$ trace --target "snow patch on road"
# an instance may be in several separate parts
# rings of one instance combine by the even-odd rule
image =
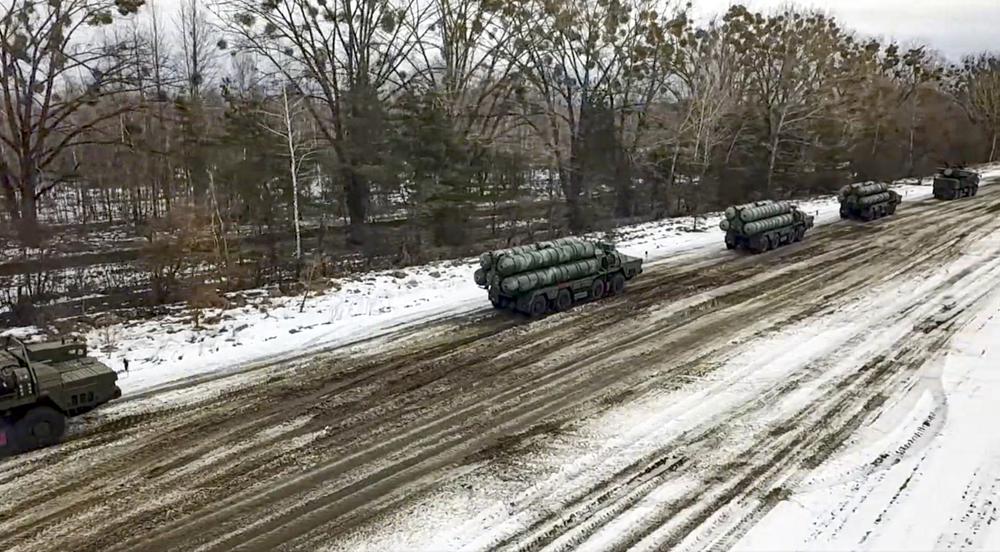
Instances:
[[[1000,549],[1000,498],[1000,437],[991,425],[1000,415],[1000,315],[1000,289],[996,289],[977,306],[978,313],[954,336],[938,362],[925,367],[920,384],[909,392],[910,400],[901,401],[894,427],[888,424],[881,439],[860,439],[812,475],[789,499],[775,507],[736,547],[740,550],[861,550]],[[913,446],[914,438],[930,432],[918,448]],[[861,436],[879,433],[868,428]],[[856,474],[844,481],[844,473]],[[1000,236],[987,241],[1000,242]]]

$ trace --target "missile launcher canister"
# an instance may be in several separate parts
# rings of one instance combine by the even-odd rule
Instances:
[[[492,251],[484,253],[480,256],[480,265],[483,270],[491,270],[494,266],[495,261],[505,255],[525,253],[555,247],[567,243],[578,241],[572,238],[563,238],[555,240],[524,245],[506,249]]]
[[[550,311],[564,311],[577,302],[622,293],[626,282],[642,272],[641,259],[619,253],[612,244],[573,238],[559,239],[484,253],[480,258],[480,268],[474,272],[475,283],[487,290],[493,307],[509,309],[535,316],[540,316]]]
[[[726,232],[725,243],[729,249],[743,248],[758,253],[800,240],[804,237],[806,231],[813,226],[813,217],[806,214],[789,202],[767,200],[733,206],[726,209],[724,218],[720,223],[720,228]]]
[[[952,200],[963,197],[971,197],[977,194],[981,176],[973,171],[958,167],[946,167],[939,170],[934,179],[933,186],[933,194],[935,198],[942,200]]]
[[[866,183],[855,183],[843,186],[837,194],[841,204],[840,209],[840,218],[869,221],[889,215],[894,214],[901,201],[901,196],[894,191],[890,190],[886,183],[868,182]]]

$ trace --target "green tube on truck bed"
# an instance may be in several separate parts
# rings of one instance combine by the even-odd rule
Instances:
[[[766,231],[790,225],[795,222],[795,218],[793,214],[789,213],[749,222],[743,225],[743,232],[748,235],[754,235]]]
[[[584,277],[599,272],[601,268],[600,260],[596,259],[581,260],[560,265],[548,267],[507,277],[501,281],[501,287],[504,292],[509,294],[524,293],[542,287],[553,285],[562,281],[568,281]]]
[[[863,206],[867,206],[883,202],[888,202],[893,200],[892,194],[888,192],[883,192],[865,196],[858,198],[858,203]]]
[[[570,237],[572,238],[561,238],[549,241],[541,242],[504,249],[491,251],[484,253],[480,256],[480,266],[485,270],[492,270],[498,259],[506,255],[520,254],[538,250],[556,247],[570,243],[579,243],[584,241],[578,238]]]
[[[502,255],[496,261],[495,271],[501,276],[506,276],[529,271],[563,264],[578,260],[594,257],[597,250],[595,242],[572,241],[533,251]]]
[[[745,223],[749,223],[786,214],[791,211],[791,204],[787,202],[772,202],[767,204],[743,209],[739,212],[739,219]]]

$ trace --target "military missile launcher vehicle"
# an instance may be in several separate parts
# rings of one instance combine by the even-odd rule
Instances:
[[[508,309],[537,317],[552,311],[565,311],[575,303],[622,293],[626,282],[642,272],[641,259],[618,252],[612,244],[573,238],[565,238],[484,253],[480,258],[480,268],[473,274],[476,284],[488,290],[489,299],[495,308]]]
[[[755,253],[759,253],[801,240],[807,230],[813,226],[814,217],[806,214],[790,203],[765,200],[752,203],[733,206],[726,209],[724,218],[720,223],[720,228],[726,232],[725,242],[728,249],[742,248]]]
[[[59,442],[65,431],[67,418],[85,413],[121,396],[121,391],[117,384],[117,374],[110,368],[96,360],[88,357],[86,343],[62,340],[27,344],[9,336],[2,341],[0,351],[0,457],[14,453],[50,446]]]
[[[870,182],[868,183],[855,183],[844,186],[839,190],[838,195],[841,204],[840,209],[840,216],[844,219],[853,219],[869,221],[889,215],[894,214],[902,199],[898,193],[889,189],[887,184]]]
[[[936,199],[945,200],[953,200],[962,197],[971,197],[977,194],[980,181],[980,175],[973,171],[962,168],[950,167],[943,167],[935,176],[933,184],[933,194]]]

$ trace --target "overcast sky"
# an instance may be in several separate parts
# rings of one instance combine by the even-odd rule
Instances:
[[[953,60],[957,60],[966,54],[989,50],[1000,51],[1000,0],[748,0],[741,2],[726,0],[692,0],[696,16],[705,17],[723,14],[732,3],[742,3],[754,10],[768,12],[789,5],[816,8],[836,16],[842,25],[863,34],[897,40],[904,43],[915,41],[927,44]]]
[[[843,26],[865,35],[897,40],[905,44],[914,41],[929,45],[955,62],[964,55],[989,50],[1000,51],[1000,0],[744,0],[737,2],[730,0],[690,0],[693,4],[695,15],[700,19],[721,15],[734,3],[742,3],[755,10],[769,12],[787,5],[794,5],[818,9],[836,16]],[[172,14],[181,0],[155,0],[165,14]]]

